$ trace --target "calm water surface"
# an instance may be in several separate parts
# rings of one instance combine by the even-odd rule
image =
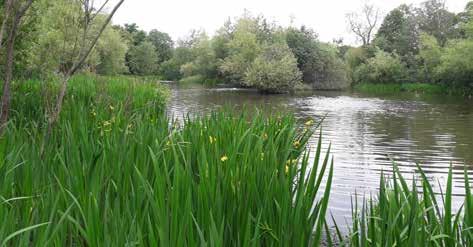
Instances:
[[[281,112],[291,112],[302,121],[325,118],[322,124],[324,149],[331,143],[335,166],[330,208],[338,222],[350,217],[351,199],[355,192],[360,195],[376,194],[381,171],[392,171],[392,160],[396,161],[408,179],[416,175],[415,163],[419,163],[436,184],[444,185],[450,163],[454,168],[454,192],[456,196],[455,202],[457,207],[463,202],[461,198],[464,188],[462,176],[465,166],[473,174],[473,100],[459,97],[407,95],[393,96],[378,96],[358,94],[349,92],[311,92],[301,95],[261,95],[251,90],[231,89],[186,89],[173,86],[168,113],[178,118],[188,114],[205,114],[212,110],[225,106],[232,106],[239,109],[245,106],[257,107],[268,113]],[[309,143],[315,148],[319,135],[314,135]]]

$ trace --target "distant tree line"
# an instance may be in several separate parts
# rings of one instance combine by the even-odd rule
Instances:
[[[473,2],[469,2],[464,11],[456,14],[448,11],[445,7],[445,1],[437,0],[428,0],[417,7],[410,5],[402,5],[389,12],[381,23],[373,40],[366,42],[360,47],[347,49],[344,58],[350,70],[350,74],[354,83],[392,83],[415,82],[442,84],[450,87],[469,90],[473,89]],[[347,16],[351,28],[353,23],[351,16]],[[366,26],[366,22],[360,21],[357,25]],[[367,13],[364,9],[361,13]]]
[[[239,17],[227,20],[211,38],[202,30],[193,30],[185,38],[175,41],[166,33],[157,30],[143,31],[135,24],[107,25],[96,44],[79,69],[105,75],[124,74],[157,76],[167,80],[214,85],[218,83],[231,83],[247,87],[254,87],[266,92],[286,92],[296,88],[333,89],[347,88],[353,83],[393,83],[414,82],[435,83],[457,88],[473,88],[473,2],[469,3],[463,12],[455,14],[446,10],[444,2],[440,0],[429,0],[418,6],[402,5],[388,13],[384,20],[380,20],[380,12],[373,6],[364,6],[359,13],[347,14],[347,21],[351,30],[361,42],[361,47],[346,46],[341,39],[330,43],[319,41],[316,33],[308,27],[283,27],[261,16],[256,16],[246,11]],[[46,78],[63,74],[74,64],[80,51],[78,39],[90,44],[94,35],[78,37],[83,27],[80,21],[83,11],[79,1],[57,0],[35,0],[27,13],[18,32],[13,70],[15,77],[37,77]],[[87,30],[93,33],[99,30],[106,17],[99,10]],[[1,14],[5,13],[6,2],[2,7]],[[7,51],[0,46],[2,54]]]

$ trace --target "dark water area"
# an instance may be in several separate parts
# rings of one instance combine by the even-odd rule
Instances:
[[[180,88],[173,85],[171,98],[168,108],[168,113],[177,118],[187,115],[200,115],[225,106],[238,110],[244,107],[257,108],[268,114],[277,113],[291,113],[302,122],[310,119],[319,120],[324,119],[321,125],[323,133],[323,148],[326,149],[331,144],[335,167],[330,204],[330,210],[338,222],[343,222],[351,217],[351,201],[356,193],[359,197],[376,195],[381,173],[390,174],[394,160],[407,179],[420,175],[415,171],[418,162],[436,186],[436,191],[441,192],[440,186],[444,186],[451,163],[454,170],[454,184],[455,204],[457,208],[463,203],[462,196],[464,189],[463,172],[465,167],[473,177],[473,99],[448,96],[428,96],[408,94],[384,96],[344,92],[310,92],[293,95],[262,95],[252,90],[236,89],[224,89]],[[310,147],[314,150],[318,140],[318,133],[310,139]]]

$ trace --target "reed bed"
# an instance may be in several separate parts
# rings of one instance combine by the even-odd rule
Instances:
[[[88,77],[77,77],[71,85],[64,111],[41,155],[41,147],[44,143],[44,113],[47,114],[48,97],[16,97],[14,105],[16,111],[5,136],[0,140],[0,245],[5,246],[317,246],[320,242],[328,201],[333,170],[328,155],[320,158],[321,146],[317,148],[317,160],[310,163],[305,145],[313,130],[300,128],[292,117],[267,117],[245,113],[238,114],[221,112],[178,122],[167,119],[162,108],[162,93],[155,93],[160,89],[147,84],[126,85],[125,79],[119,82],[107,81],[90,83]],[[33,81],[17,86],[17,92],[29,92],[33,95],[45,94],[42,88]]]
[[[338,240],[345,246],[361,247],[368,246],[443,246],[447,247],[460,246],[473,246],[473,196],[471,192],[469,178],[465,169],[465,204],[456,212],[452,212],[452,193],[453,179],[451,166],[449,171],[445,193],[440,188],[440,194],[435,192],[432,180],[428,178],[420,166],[418,166],[419,179],[413,178],[412,182],[408,182],[394,165],[392,176],[389,180],[383,174],[380,179],[379,192],[376,198],[371,198],[360,203],[355,198],[352,204],[353,220],[349,236],[338,235]]]

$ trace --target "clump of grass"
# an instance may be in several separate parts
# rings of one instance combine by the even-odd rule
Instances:
[[[362,83],[355,85],[354,88],[357,91],[367,93],[378,93],[376,94],[385,93],[393,93],[400,92],[401,88],[400,84],[379,84],[365,83]]]
[[[34,112],[33,106],[41,107],[43,98],[16,99],[16,107],[21,107],[8,127],[6,137],[0,140],[0,234],[1,244],[11,246],[120,246],[124,245],[157,246],[317,246],[320,242],[329,196],[333,171],[329,156],[321,157],[321,144],[317,149],[315,162],[310,164],[305,145],[312,132],[300,130],[292,117],[269,117],[219,112],[205,117],[186,119],[182,122],[170,121],[159,109],[160,103],[151,87],[151,96],[146,85],[135,84],[131,91],[125,79],[104,78],[91,82],[85,77],[78,77],[72,82],[64,110],[41,156],[40,150],[45,130],[39,126],[44,119]]]
[[[340,238],[344,245],[355,246],[471,246],[473,239],[472,217],[473,213],[473,197],[471,193],[468,176],[465,170],[465,205],[457,212],[452,212],[452,169],[450,169],[447,181],[446,193],[441,195],[442,203],[438,201],[438,195],[434,193],[431,183],[419,165],[418,167],[421,177],[418,185],[415,178],[410,186],[395,166],[392,179],[388,182],[382,174],[379,187],[379,193],[376,199],[372,198],[362,203],[361,208],[356,201],[352,204],[353,222],[350,235],[346,238]]]

